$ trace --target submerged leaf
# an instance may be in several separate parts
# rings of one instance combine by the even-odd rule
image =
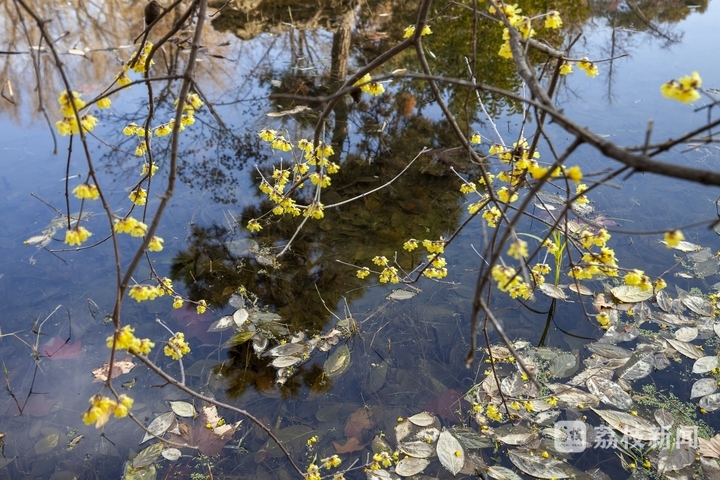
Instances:
[[[192,404],[182,401],[171,401],[170,404],[172,411],[177,415],[181,417],[190,418],[194,418],[197,416],[197,412]]]
[[[349,348],[345,345],[340,345],[324,363],[323,368],[325,374],[332,378],[340,375],[346,371],[350,364],[351,356]]]
[[[163,450],[164,446],[164,442],[159,442],[151,445],[143,450],[133,459],[132,464],[133,468],[143,468],[148,466],[152,464],[159,457]]]

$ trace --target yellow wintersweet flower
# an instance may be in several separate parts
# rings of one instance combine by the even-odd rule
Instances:
[[[144,163],[142,167],[141,174],[141,176],[146,176],[148,173],[149,169],[149,165],[148,163]],[[154,176],[159,167],[158,165],[154,164],[153,164],[152,168],[151,177]]]
[[[200,315],[204,314],[207,308],[207,304],[205,300],[200,300],[197,305],[196,308],[196,313]]]
[[[510,59],[514,58],[513,57],[509,41],[505,41],[501,46],[499,52],[498,50],[498,55],[503,58]]]
[[[65,243],[71,246],[76,245],[80,245],[86,241],[92,234],[84,226],[80,226],[73,229],[67,230],[64,242]]]
[[[281,150],[288,153],[292,148],[292,144],[288,141],[282,136],[278,136],[274,138],[271,144],[272,148]]]
[[[470,141],[474,144],[480,144],[482,140],[482,139],[481,135],[477,132],[475,132],[472,136]]]
[[[668,249],[669,248],[676,247],[679,243],[685,239],[683,233],[679,230],[675,230],[673,231],[669,231],[665,232],[664,237],[665,242]]]
[[[167,344],[165,345],[164,350],[165,355],[172,358],[172,359],[177,360],[183,356],[191,351],[189,344],[185,341],[184,334],[185,333],[179,332],[170,338]]]
[[[187,113],[182,115],[181,118],[181,124],[183,127],[193,125],[195,122],[195,117],[189,112]]]
[[[513,192],[511,196],[508,187],[502,187],[496,193],[499,200],[505,203],[512,203],[518,199],[518,193]]]
[[[135,152],[135,155],[140,157],[144,155],[147,151],[147,145],[146,141],[142,141],[136,148],[134,154]]]
[[[103,109],[111,108],[110,107],[112,103],[109,97],[103,97],[97,101],[98,108]]]
[[[573,68],[572,64],[564,61],[560,68],[560,75],[567,75],[573,72]]]
[[[147,191],[140,187],[138,189],[134,190],[129,194],[129,198],[133,204],[137,206],[141,206],[146,204],[147,196]]]
[[[81,125],[84,131],[92,131],[97,124],[98,123],[98,119],[92,115],[88,114],[81,116]]]
[[[154,347],[154,343],[147,339],[139,339],[134,336],[134,328],[126,325],[120,331],[117,336],[117,339],[115,345],[116,348],[126,350],[131,353],[142,354],[149,355],[150,349]],[[107,343],[108,348],[113,348],[113,343],[114,335],[107,338],[106,345]]]
[[[403,249],[410,252],[418,248],[418,241],[415,239],[410,239],[403,244]]]
[[[513,257],[514,259],[519,260],[523,258],[528,256],[527,242],[517,239],[512,242],[507,253],[509,255]]]
[[[488,405],[487,409],[486,410],[486,416],[490,419],[498,422],[502,421],[503,417],[498,408],[496,405]]]
[[[164,240],[160,237],[156,236],[153,236],[150,241],[148,245],[148,250],[154,252],[158,252],[163,250],[163,244]]]
[[[578,167],[577,165],[565,170],[565,174],[567,178],[568,178],[577,184],[582,180],[583,176],[582,172],[579,166]]]
[[[556,29],[561,28],[563,24],[562,19],[561,19],[558,11],[549,11],[545,19],[545,25],[544,23],[545,28]]]
[[[173,303],[172,305],[174,309],[177,309],[182,308],[184,302],[183,301],[182,297],[178,295],[176,295],[173,299]]]
[[[259,222],[255,219],[252,219],[248,221],[247,227],[251,232],[255,232],[259,231],[263,228],[262,227]]]
[[[474,183],[472,182],[466,182],[468,183],[463,183],[460,188],[460,192],[466,194],[467,194],[478,191]]]
[[[497,222],[501,219],[501,214],[500,210],[496,207],[492,206],[481,215],[487,222],[489,227],[494,228],[497,226]]]
[[[428,239],[423,240],[422,243],[423,247],[430,253],[436,253],[440,254],[444,253],[445,242],[442,238],[436,241],[432,241]]]
[[[588,57],[583,57],[577,64],[580,69],[585,71],[587,76],[591,77],[595,77],[599,74],[599,70],[595,64],[589,61]]]
[[[667,283],[662,278],[658,278],[654,283],[653,286],[656,292],[657,291],[661,290],[667,287]]]
[[[99,191],[96,185],[86,184],[88,183],[83,183],[74,188],[72,192],[76,198],[80,199],[84,199],[97,200],[99,197]]]
[[[399,283],[400,280],[397,274],[398,271],[396,267],[385,267],[381,273],[379,277],[380,283]]]
[[[378,266],[382,266],[385,267],[389,265],[389,263],[388,259],[384,256],[375,256],[372,260],[373,263]]]
[[[644,275],[644,271],[636,269],[627,273],[624,278],[624,284],[632,286],[639,286],[641,283]]]
[[[116,76],[116,81],[118,85],[118,86],[122,87],[127,85],[131,83],[131,80],[127,75],[125,70],[124,70]]]
[[[155,128],[155,134],[159,137],[167,136],[168,135],[172,132],[172,128],[169,123],[165,124],[162,124]]]
[[[356,274],[357,278],[362,279],[366,278],[370,274],[370,270],[366,267],[360,268],[362,269],[357,270]]]

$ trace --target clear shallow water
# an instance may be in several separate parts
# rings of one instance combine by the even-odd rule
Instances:
[[[393,251],[408,237],[448,235],[465,215],[464,199],[459,194],[443,194],[452,178],[445,172],[413,176],[390,194],[369,198],[361,208],[328,213],[327,221],[308,228],[281,270],[269,271],[241,249],[228,257],[221,247],[245,239],[247,231],[221,232],[232,224],[228,219],[258,207],[257,176],[251,167],[273,155],[254,136],[261,127],[279,124],[294,136],[307,131],[307,125],[285,119],[274,124],[261,115],[277,106],[265,101],[269,85],[292,59],[288,34],[263,34],[246,42],[218,34],[215,45],[228,38],[231,46],[215,49],[236,62],[211,60],[214,83],[209,91],[232,132],[221,132],[208,114],[190,132],[185,141],[183,181],[158,234],[166,240],[164,251],[151,257],[163,275],[177,269],[176,285],[196,298],[218,299],[211,312],[199,318],[190,311],[172,312],[169,299],[139,304],[129,300],[123,305],[124,321],[137,326],[140,335],[161,341],[165,333],[155,322],[156,317],[187,333],[194,347],[186,366],[202,371],[191,382],[199,389],[236,402],[279,430],[299,423],[321,434],[320,456],[333,453],[332,440],[344,445],[346,418],[366,405],[371,407],[373,430],[391,430],[396,418],[430,408],[449,422],[454,421],[447,407],[476,381],[483,368],[466,370],[462,361],[468,345],[468,319],[478,260],[470,245],[479,247],[480,227],[467,229],[448,251],[452,287],[421,281],[422,294],[404,303],[385,302],[388,287],[366,289],[354,276],[354,270],[334,261],[356,262]],[[101,319],[112,308],[114,272],[108,244],[82,252],[38,252],[21,242],[45,229],[55,212],[29,196],[29,192],[62,209],[66,138],[59,141],[59,155],[53,156],[51,137],[26,103],[0,118],[3,163],[0,214],[6,226],[0,233],[3,263],[0,281],[2,333],[16,332],[31,345],[38,337],[29,330],[59,305],[63,306],[42,326],[38,346],[57,336],[74,348],[67,359],[41,359],[36,370],[30,349],[13,337],[3,337],[0,348],[15,399],[6,393],[1,402],[7,458],[18,457],[1,471],[2,475],[48,478],[54,473],[116,475],[123,461],[140,448],[141,431],[129,421],[111,421],[105,432],[111,444],[79,420],[89,398],[100,390],[89,372],[107,360],[105,340],[112,330]],[[641,32],[631,36],[630,57],[616,60],[610,90],[605,67],[596,79],[573,74],[560,98],[569,115],[621,144],[641,144],[647,119],[653,117],[658,140],[701,123],[705,116],[659,96],[659,85],[698,68],[708,87],[717,87],[718,66],[705,60],[713,57],[714,24],[720,12],[712,2],[706,13],[692,15],[672,28],[683,35],[681,42],[665,49]],[[206,327],[226,311],[227,289],[243,284],[296,330],[324,332],[333,320],[323,307],[317,292],[342,318],[345,296],[361,332],[351,340],[352,369],[318,389],[319,367],[326,357],[319,356],[285,389],[274,388],[275,368],[250,359],[248,348],[221,349],[228,334],[206,334]],[[620,182],[622,189],[605,187],[593,195],[596,207],[628,230],[658,230],[713,217],[718,191],[645,174]],[[410,138],[363,137],[358,133],[393,118],[387,106],[358,112],[351,118],[350,161],[342,168],[349,173],[337,182],[339,194],[348,195],[374,184],[374,176],[396,170],[404,155],[412,157],[424,139],[432,147],[442,146],[443,134],[433,135],[432,126],[399,118],[415,134]],[[218,468],[253,478],[286,468],[275,456],[257,456],[266,440],[244,422],[241,435],[249,455],[231,451],[218,460]],[[672,264],[672,255],[652,236],[616,236],[613,246],[621,258],[633,258],[633,266],[658,275]],[[136,379],[134,413],[146,421],[168,410],[167,400],[188,399],[174,390],[154,388],[158,380],[141,367],[119,380]],[[139,160],[117,151],[102,157],[101,177],[116,181],[108,188],[112,204],[122,206],[131,180],[137,176]],[[498,312],[508,332],[537,343],[547,316],[532,314],[499,297]],[[138,89],[101,118],[100,136],[109,136],[143,111]],[[561,304],[555,313],[558,326],[579,336],[596,337],[599,332],[582,318],[577,304]],[[578,53],[594,54],[608,49],[610,31],[598,19]],[[709,153],[669,153],[664,160],[715,167],[718,157],[710,147]],[[587,172],[607,168],[609,161],[590,149],[580,149],[573,159]],[[576,349],[581,343],[552,327],[547,345]],[[718,236],[701,228],[685,231],[690,240],[712,247]],[[386,360],[391,366],[386,382],[377,390],[368,387],[378,365]],[[294,229],[292,224],[276,235],[260,235],[257,241],[280,245]],[[327,56],[327,34],[312,35],[308,46]],[[38,453],[37,442],[57,433],[59,440],[51,451]],[[223,363],[223,380],[209,375],[199,367]],[[433,121],[433,108],[423,106],[422,92],[414,92],[424,113]],[[80,433],[86,436],[70,452],[63,447]],[[130,255],[134,242],[122,239],[123,259]],[[86,172],[77,156],[70,175]],[[27,397],[26,415],[16,416],[16,398],[22,406]],[[99,216],[89,223],[98,232],[106,221]],[[140,282],[149,275],[146,265],[134,277]],[[92,139],[92,149],[100,156],[107,151]],[[401,152],[395,157],[385,154],[388,143]],[[534,307],[542,311],[550,302],[540,297]],[[697,281],[683,281],[682,288],[696,287]],[[402,223],[406,213],[415,215],[409,223]],[[509,116],[512,134],[517,121]],[[300,447],[297,458],[308,460]],[[103,84],[103,77],[86,83]]]

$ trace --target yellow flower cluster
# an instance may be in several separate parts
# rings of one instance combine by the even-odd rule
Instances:
[[[377,82],[373,82],[372,77],[368,74],[366,74],[353,84],[355,86],[359,86],[360,90],[365,93],[375,96],[382,94],[385,90],[383,85]]]
[[[117,233],[127,233],[134,237],[144,237],[147,230],[147,225],[144,223],[137,220],[132,217],[128,217],[124,219],[117,220],[114,225],[114,231]]]
[[[403,38],[408,38],[412,37],[415,33],[415,25],[411,25],[407,27],[404,30]],[[421,34],[421,36],[431,35],[433,33],[431,29],[428,25],[424,25]]]
[[[545,22],[544,27],[551,29],[558,29],[562,27],[563,23],[558,11],[550,11],[545,18]]]
[[[153,300],[156,298],[165,294],[165,291],[161,288],[157,286],[145,285],[134,285],[129,289],[128,294],[130,297],[134,299],[138,302],[149,300]]]
[[[199,300],[196,306],[196,310],[197,314],[201,315],[205,313],[207,309],[207,304],[205,300]]]
[[[255,232],[259,231],[263,228],[262,227],[259,222],[255,219],[252,219],[248,221],[247,227],[251,232]]]
[[[148,339],[139,339],[134,336],[134,328],[128,326],[124,326],[117,335],[115,346],[118,349],[126,350],[130,353],[148,355],[155,344]],[[107,338],[107,344],[108,348],[113,348],[114,335]]]
[[[137,189],[130,191],[129,198],[134,205],[138,206],[142,206],[146,204],[147,200],[147,191],[139,186]]]
[[[173,308],[176,309],[182,308],[182,307],[184,303],[182,296],[176,295],[173,300]]]
[[[185,340],[184,333],[178,331],[174,336],[170,338],[167,344],[165,345],[164,350],[165,355],[172,358],[172,359],[177,360],[186,354],[190,353],[191,350],[189,344]]]
[[[133,53],[133,54],[123,68],[123,75],[129,68],[138,73],[143,73],[147,71],[146,65],[147,63],[147,67],[151,67],[156,63],[152,59],[148,64],[147,60],[147,56],[152,49],[153,45],[149,40],[144,46],[141,52],[139,57],[137,57],[137,53]]]
[[[519,239],[515,239],[511,244],[507,253],[510,256],[517,260],[519,260],[528,256],[528,248],[527,242]]]
[[[132,407],[134,400],[123,394],[118,397],[118,401],[99,395],[95,395],[89,400],[91,405],[87,411],[83,413],[82,418],[83,422],[87,425],[94,423],[96,428],[100,428],[106,424],[109,419],[111,414],[114,414],[116,418],[121,418],[127,416],[129,409]]]
[[[486,221],[489,227],[494,228],[496,227],[498,222],[501,218],[501,211],[497,207],[493,206],[483,212],[482,216]]]
[[[158,252],[163,250],[163,244],[164,240],[160,237],[156,236],[153,236],[150,240],[148,246],[148,250],[154,252]]]
[[[357,278],[361,279],[365,279],[370,273],[370,271],[368,267],[364,267],[358,270],[357,270],[356,274]]]
[[[646,276],[642,270],[635,269],[625,274],[624,281],[626,285],[639,287],[641,290],[646,291],[650,290],[654,287],[648,276]]]
[[[495,265],[491,271],[493,278],[497,283],[498,287],[501,291],[506,292],[513,298],[518,298],[529,299],[532,295],[532,288],[524,282],[521,275],[517,271],[515,268],[501,265]]]
[[[80,245],[86,241],[92,234],[86,228],[82,226],[75,227],[77,228],[67,230],[65,238],[64,243],[71,246],[76,245]]]
[[[678,246],[680,242],[685,239],[684,234],[679,230],[675,230],[671,231],[665,232],[664,236],[664,240],[666,244],[667,248],[670,248]]]
[[[486,412],[486,416],[490,419],[495,421],[498,422],[502,421],[503,417],[502,413],[500,412],[498,407],[492,404],[487,406]]]
[[[320,460],[323,464],[324,468],[328,469],[328,470],[332,468],[336,468],[341,465],[342,461],[336,454],[326,458]]]
[[[304,180],[309,178],[313,184],[317,185],[321,188],[325,188],[331,185],[330,175],[335,174],[340,170],[340,166],[328,159],[334,152],[332,146],[322,143],[318,147],[314,147],[313,143],[306,139],[301,139],[296,147],[304,153],[304,162],[296,161],[292,169],[275,168],[271,176],[274,181],[273,186],[266,178],[261,181],[259,188],[275,205],[271,210],[274,215],[280,216],[286,214],[298,216],[305,210],[304,215],[316,219],[324,218],[323,204],[319,202],[315,202],[305,207],[298,206],[296,202],[285,193],[293,175],[293,187],[302,188]],[[263,129],[258,134],[261,139],[269,143],[274,148],[286,151],[292,150],[293,146],[273,129]],[[251,219],[247,225],[249,230],[259,232],[262,228],[257,219]],[[321,167],[308,175],[311,166]]]
[[[691,76],[687,76],[683,77],[678,80],[672,80],[666,83],[661,86],[661,91],[664,97],[677,100],[687,104],[700,99],[700,95],[698,91],[702,84],[702,80],[697,71],[694,71]]]
[[[577,64],[578,68],[585,71],[586,75],[592,78],[598,75],[599,71],[597,67],[594,63],[589,61],[588,57],[583,57]]]
[[[373,454],[373,461],[378,464],[386,468],[390,467],[393,463],[393,456],[389,453],[385,451],[378,453]]]
[[[96,185],[87,184],[86,182],[75,187],[72,192],[76,198],[81,199],[97,200],[99,197],[99,191]]]
[[[63,118],[56,122],[56,128],[61,136],[76,134],[80,134],[80,127],[85,131],[92,131],[98,122],[97,118],[90,114],[85,114],[81,116],[79,126],[75,112],[76,109],[79,115],[80,110],[85,107],[86,103],[81,99],[81,95],[75,91],[70,94],[64,90],[58,99],[60,105],[59,110]]]
[[[148,163],[144,163],[142,167],[141,174],[141,176],[147,176],[150,169],[149,170],[149,165]],[[150,177],[154,176],[158,169],[158,165],[154,164],[152,166],[151,173]]]
[[[570,277],[578,280],[585,279],[590,279],[595,275],[604,275],[614,277],[618,275],[617,264],[614,251],[606,246],[607,241],[612,237],[605,229],[601,229],[595,232],[587,229],[578,234],[578,239],[583,248],[589,249],[594,246],[601,247],[599,253],[592,252],[588,252],[583,255],[581,260],[585,265],[577,265],[573,266],[568,274]]]

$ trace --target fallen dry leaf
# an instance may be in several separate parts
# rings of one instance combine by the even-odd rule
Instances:
[[[374,428],[374,423],[370,418],[372,414],[370,411],[363,408],[361,408],[350,415],[346,424],[344,431],[347,438],[351,438],[353,437],[360,438],[364,430]]]
[[[710,440],[706,440],[702,438],[698,438],[699,443],[699,447],[698,452],[702,456],[710,458],[720,458],[720,434],[713,436]]]
[[[68,359],[74,359],[78,357],[83,353],[81,341],[78,341],[71,345],[68,340],[55,337],[41,347],[42,354],[54,361]]]
[[[123,374],[129,373],[136,365],[132,361],[132,357],[128,357],[122,360],[114,362],[112,371],[111,378],[115,378]],[[107,377],[109,366],[109,361],[102,365],[104,366],[92,370],[92,373],[95,378],[92,383],[107,381],[108,377]]]
[[[348,439],[345,445],[340,445],[334,441],[333,444],[337,453],[350,453],[361,450],[363,449],[365,445],[360,445],[359,440],[355,437],[353,437]]]

